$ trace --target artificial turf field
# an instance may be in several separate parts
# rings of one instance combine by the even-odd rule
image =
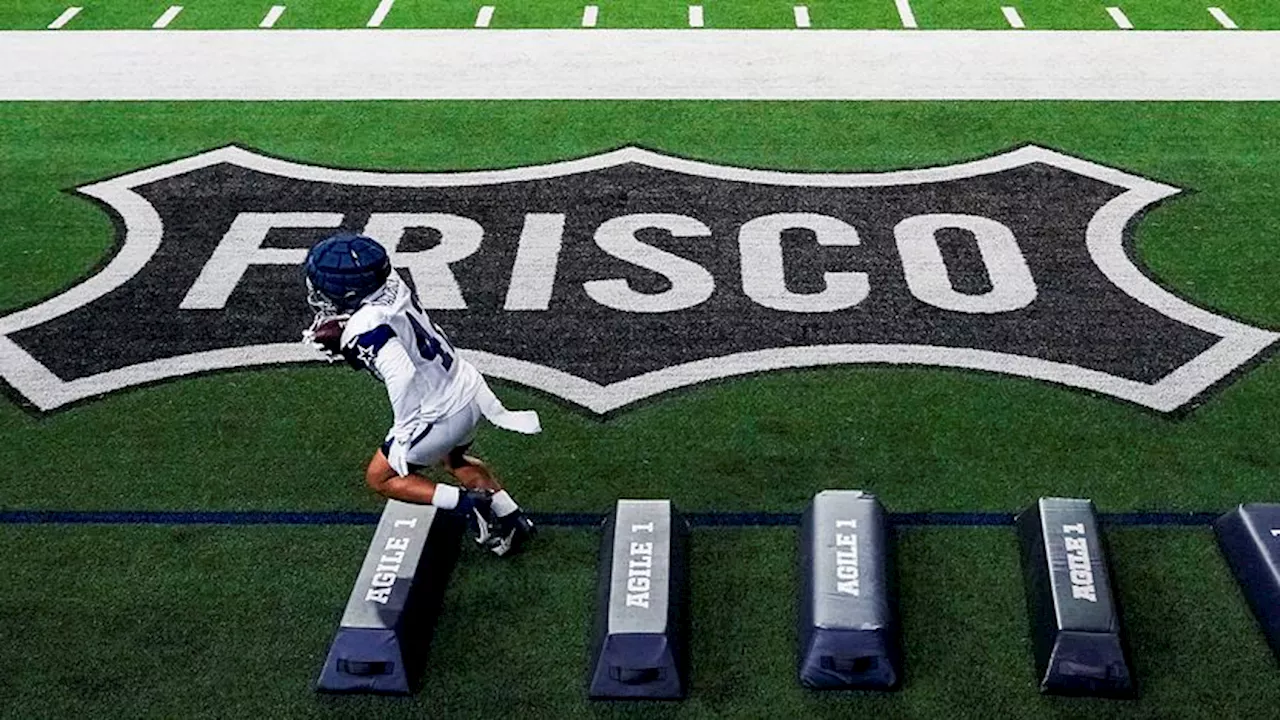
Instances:
[[[585,5],[597,7],[595,28],[677,28],[690,26],[688,6],[702,6],[704,28],[796,28],[794,6],[806,7],[813,29],[900,29],[905,23],[893,0],[860,0],[854,3],[831,0],[769,0],[748,2],[645,0],[621,3],[578,0],[504,3],[498,0],[398,0],[378,23],[383,28],[467,28],[475,26],[481,6],[494,7],[488,28],[573,28],[582,25]],[[1146,30],[1217,30],[1223,27],[1206,9],[1210,4],[1218,5],[1241,30],[1280,30],[1280,15],[1267,0],[1225,0],[1213,3],[1190,0],[1141,0],[1126,2],[1050,2],[1046,0],[999,2],[992,0],[910,0],[911,15],[920,29],[1010,29],[1001,6],[1015,7],[1027,30],[1114,30],[1118,28],[1105,7],[1118,4],[1135,28]],[[371,20],[379,3],[344,0],[273,0],[259,4],[225,0],[190,0],[167,26],[170,30],[256,28],[274,4],[286,8],[272,26],[281,29],[312,28],[362,28]],[[78,3],[83,10],[65,26],[66,30],[148,29],[174,3],[155,0],[114,1],[90,0]],[[0,29],[43,30],[71,4],[70,0],[29,0],[0,7]]]
[[[699,526],[692,542],[692,689],[688,701],[668,704],[589,704],[584,691],[598,533],[589,527],[546,527],[530,554],[507,561],[465,553],[448,589],[421,692],[408,699],[318,697],[310,692],[373,527],[356,524],[286,525],[4,523],[0,543],[0,714],[10,717],[684,716],[1091,717],[1269,717],[1280,704],[1280,672],[1205,526],[1108,526],[1107,535],[1140,694],[1135,701],[1041,698],[1036,689],[1013,529],[908,525],[898,530],[906,663],[905,688],[894,694],[810,694],[795,684],[796,528]],[[0,161],[0,313],[30,305],[89,275],[111,253],[116,231],[108,214],[67,188],[234,142],[296,160],[335,167],[432,171],[509,167],[574,158],[632,143],[683,157],[749,167],[811,171],[865,171],[950,164],[1032,142],[1188,189],[1147,213],[1134,228],[1136,255],[1165,287],[1197,304],[1262,327],[1280,328],[1280,203],[1280,107],[1266,103],[357,102],[353,103],[12,103],[0,105],[0,126],[7,129]],[[541,393],[496,381],[507,406],[539,410],[545,430],[533,438],[486,430],[477,445],[527,508],[540,513],[605,513],[618,497],[667,497],[698,513],[796,513],[818,489],[871,489],[895,512],[1014,512],[1043,495],[1092,497],[1103,512],[1218,512],[1242,501],[1275,500],[1280,374],[1265,359],[1187,412],[1171,416],[1048,383],[977,372],[879,366],[773,372],[672,391],[601,418]],[[310,366],[229,372],[128,390],[40,416],[12,399],[0,401],[0,511],[36,510],[377,511],[379,503],[361,483],[362,467],[389,422],[382,390],[370,378],[336,367]]]

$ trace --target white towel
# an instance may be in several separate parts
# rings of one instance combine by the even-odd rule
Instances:
[[[540,421],[536,411],[527,410],[521,411],[512,411],[507,409],[485,383],[478,391],[475,400],[479,405],[482,413],[489,422],[499,428],[524,434],[538,434],[541,430]]]

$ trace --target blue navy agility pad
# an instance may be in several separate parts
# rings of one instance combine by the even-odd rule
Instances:
[[[1043,498],[1016,518],[1040,691],[1047,693],[1129,697],[1135,690],[1121,633],[1120,619],[1113,593],[1109,569],[1092,501],[1083,499]]]
[[[1280,504],[1243,504],[1215,520],[1214,527],[1220,547],[1263,630],[1268,643],[1278,658],[1280,658]]]
[[[589,692],[591,698],[682,699],[687,689],[688,645],[686,628],[687,608],[688,525],[668,500],[619,500],[613,514],[605,522],[601,547],[596,619]]]
[[[459,516],[438,512],[435,507],[388,500],[348,601],[337,633],[316,686],[317,691],[408,694],[422,665],[434,618],[450,573],[457,558],[463,523]]]
[[[831,490],[817,493],[803,516],[801,531],[801,560],[802,586],[799,625],[800,648],[799,679],[803,686],[820,689],[894,689],[901,680],[901,655],[899,629],[890,552],[890,536],[885,509],[874,496],[860,491]]]

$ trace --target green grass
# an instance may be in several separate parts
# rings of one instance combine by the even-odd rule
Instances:
[[[693,546],[693,692],[687,702],[659,705],[590,705],[582,697],[598,537],[592,530],[549,529],[531,554],[506,564],[470,552],[455,574],[431,651],[428,690],[410,699],[319,698],[310,691],[370,533],[369,527],[1,527],[0,717],[590,717],[1145,717],[1268,716],[1280,703],[1280,676],[1206,529],[1113,529],[1108,532],[1142,697],[1133,702],[1045,699],[1035,691],[1014,537],[1009,529],[905,529],[900,541],[908,683],[901,693],[816,695],[794,683],[795,531],[790,528],[697,530]],[[310,163],[379,169],[473,169],[547,162],[633,143],[682,156],[754,167],[823,171],[878,170],[952,163],[1032,141],[1187,189],[1142,218],[1136,229],[1138,255],[1163,284],[1194,302],[1268,327],[1280,327],[1280,203],[1280,105],[1261,103],[927,103],[372,102],[366,103],[13,103],[0,105],[0,125],[9,131],[0,156],[0,313],[31,304],[75,283],[110,252],[115,228],[101,209],[64,189],[232,142]],[[799,371],[732,379],[654,398],[602,421],[526,388],[495,382],[508,406],[537,408],[547,430],[532,438],[487,429],[476,446],[532,510],[604,512],[618,496],[670,497],[688,511],[797,511],[820,488],[873,489],[892,510],[1014,510],[1045,494],[1093,497],[1102,510],[1221,510],[1243,500],[1274,500],[1279,461],[1280,368],[1266,361],[1181,420],[1049,384],[979,373],[879,367]],[[361,468],[389,421],[380,386],[338,366],[226,373],[129,390],[42,417],[0,399],[0,509],[377,510],[378,502],[361,484]]]
[[[921,29],[1009,29],[999,7],[1005,3],[1018,8],[1029,30],[1115,30],[1115,25],[1104,9],[1109,4],[1119,4],[1139,30],[1217,30],[1220,25],[1206,12],[1207,3],[1190,0],[1142,0],[1135,2],[1076,2],[973,0],[913,0],[912,7]],[[504,4],[495,0],[399,0],[385,19],[384,28],[472,28],[479,8],[487,3],[496,7],[492,28],[579,28],[584,4],[596,4],[600,9],[599,28],[688,28],[687,8],[695,0],[638,0],[634,2],[610,2],[606,0],[547,0]],[[273,3],[288,7],[276,28],[363,28],[379,3],[374,0],[300,0],[269,0],[247,4],[239,0],[188,0],[170,29],[255,29]],[[750,2],[704,1],[706,28],[794,28],[793,5],[808,5],[814,29],[902,29],[893,0],[857,0],[850,2],[787,0],[754,0]],[[68,30],[148,28],[175,0],[130,0],[126,2],[84,0],[82,13],[67,26]],[[26,0],[0,5],[0,29],[40,30],[56,18],[73,0]],[[1280,30],[1280,11],[1264,0],[1234,0],[1222,6],[1243,29]]]
[[[1280,299],[1263,279],[1280,275],[1276,168],[1280,163],[1280,108],[1273,104],[981,103],[501,103],[8,104],[0,107],[0,123],[17,130],[16,141],[0,158],[0,212],[13,230],[0,238],[0,309],[30,304],[73,283],[102,259],[114,240],[111,222],[95,205],[61,190],[233,141],[317,164],[388,169],[458,169],[508,166],[562,159],[634,143],[681,155],[749,166],[814,170],[872,170],[954,163],[1031,140],[1188,189],[1147,215],[1137,227],[1138,253],[1162,282],[1193,301],[1265,326],[1280,327]],[[1280,388],[1275,363],[1266,363],[1244,376],[1179,422],[1131,406],[1039,382],[971,372],[869,367],[767,374],[710,384],[652,399],[604,423],[518,387],[501,388],[510,405],[539,408],[549,431],[539,438],[487,432],[479,445],[535,509],[602,512],[620,494],[667,494],[690,509],[795,510],[818,488],[865,486],[876,488],[893,509],[1017,509],[1041,493],[1091,495],[1103,509],[1212,509],[1270,496],[1280,461],[1280,446],[1258,441],[1257,428],[1275,427]],[[126,391],[39,419],[8,403],[0,404],[0,466],[17,469],[30,457],[57,457],[63,471],[56,483],[15,475],[0,484],[0,507],[275,509],[373,507],[358,481],[360,467],[388,422],[381,390],[370,380],[335,366],[231,373]],[[81,437],[104,438],[96,453],[79,452]]]
[[[796,590],[794,529],[707,529],[693,533],[691,696],[679,704],[591,704],[584,700],[598,533],[587,529],[545,531],[535,552],[508,562],[466,551],[454,575],[430,649],[424,690],[412,698],[322,697],[311,692],[371,528],[11,527],[0,528],[9,559],[0,612],[19,621],[0,624],[0,716],[31,719],[72,717],[190,718],[217,717],[327,718],[346,717],[809,717],[1120,718],[1266,717],[1280,701],[1280,682],[1272,659],[1206,531],[1125,529],[1109,531],[1141,698],[1125,702],[1040,697],[1036,691],[1014,536],[1010,529],[905,529],[899,533],[906,682],[900,693],[817,693],[801,690],[794,679]]]

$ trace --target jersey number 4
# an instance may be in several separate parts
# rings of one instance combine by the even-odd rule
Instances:
[[[453,363],[453,357],[446,349],[447,343],[423,327],[410,312],[407,316],[413,329],[417,348],[421,356],[428,361],[435,361],[438,357],[445,370],[449,370]]]

